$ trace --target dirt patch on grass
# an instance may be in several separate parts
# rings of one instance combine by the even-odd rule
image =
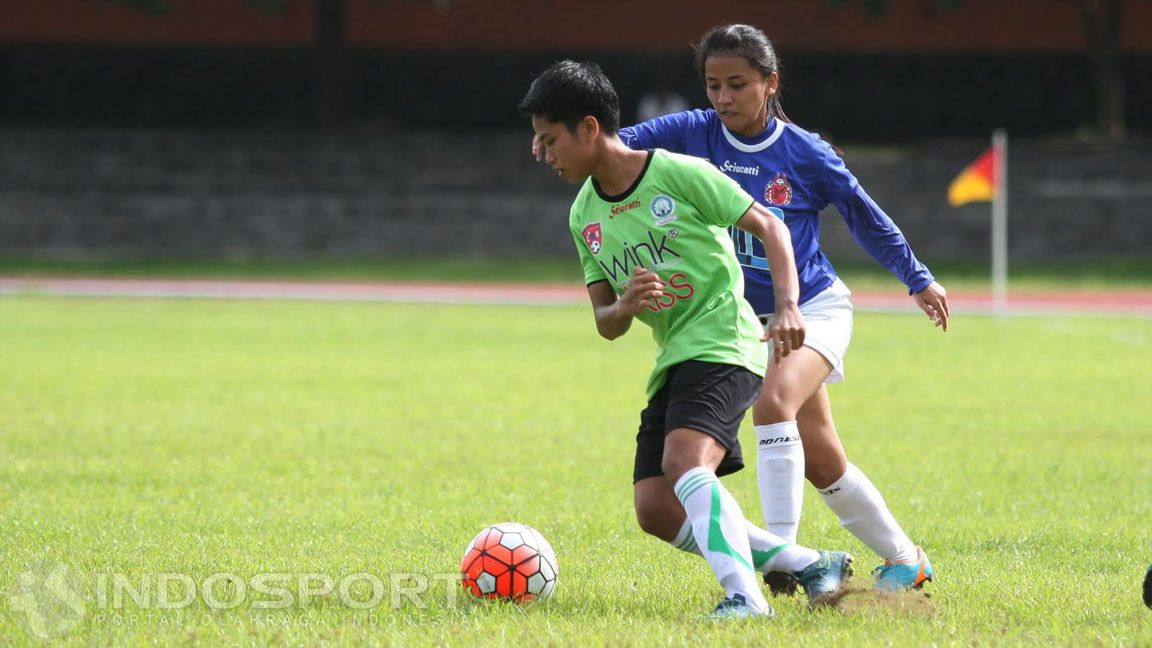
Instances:
[[[850,586],[831,595],[820,602],[821,606],[836,609],[847,615],[889,615],[912,616],[929,616],[935,614],[935,607],[931,600],[931,595],[925,592],[914,590],[899,592],[880,592],[871,587],[859,586]]]

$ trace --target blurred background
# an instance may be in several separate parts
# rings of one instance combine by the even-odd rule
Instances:
[[[412,258],[559,259],[579,275],[566,225],[568,205],[575,191],[530,158],[530,126],[514,109],[535,73],[561,57],[597,60],[617,85],[627,123],[660,108],[708,106],[692,62],[691,44],[713,25],[741,21],[764,28],[777,46],[783,69],[783,106],[793,120],[836,144],[866,189],[904,230],[917,253],[932,265],[986,268],[989,245],[988,202],[949,207],[947,184],[988,146],[992,129],[1005,128],[1009,137],[1009,251],[1013,264],[1114,266],[1149,276],[1152,241],[1152,0],[538,0],[0,0],[0,271],[122,260],[371,260]],[[866,260],[832,210],[824,227],[825,248],[836,263]]]

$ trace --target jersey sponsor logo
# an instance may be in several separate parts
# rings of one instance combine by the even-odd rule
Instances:
[[[686,273],[675,273],[669,277],[667,286],[662,295],[647,306],[648,309],[656,313],[671,308],[680,301],[686,300],[692,297],[695,293],[695,288],[687,278]]]
[[[596,222],[590,224],[583,229],[583,236],[589,249],[594,255],[598,255],[602,246],[602,232],[600,222]]]
[[[754,176],[758,176],[760,172],[760,166],[745,166],[732,163],[731,161],[726,160],[718,167],[723,171],[729,173],[742,174]]]
[[[670,196],[659,194],[653,198],[650,207],[651,211],[655,219],[655,226],[661,226],[677,220],[677,216],[675,213],[675,202]]]
[[[778,172],[768,184],[765,189],[765,199],[773,205],[787,205],[791,203],[793,192],[787,177],[783,172]]]
[[[668,245],[670,237],[666,235],[661,235],[661,239],[657,241],[653,232],[648,231],[646,242],[631,244],[627,242],[623,243],[622,257],[613,253],[610,263],[603,260],[597,261],[614,286],[620,286],[628,282],[635,267],[640,266],[653,270],[669,267],[682,261],[682,257]],[[597,234],[599,237],[599,230],[597,225]]]
[[[641,200],[638,198],[630,202],[622,205],[615,205],[611,207],[609,219],[611,219],[618,215],[630,210],[641,207]]]

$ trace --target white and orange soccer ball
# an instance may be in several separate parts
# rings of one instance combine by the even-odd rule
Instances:
[[[553,594],[557,582],[558,566],[554,551],[546,539],[536,530],[521,524],[508,522],[489,526],[476,535],[467,548],[461,563],[462,584],[465,591],[479,598],[508,600],[518,602],[547,599]]]

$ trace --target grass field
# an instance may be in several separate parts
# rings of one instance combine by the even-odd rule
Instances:
[[[588,309],[5,297],[0,309],[0,644],[39,645],[34,619],[58,641],[80,645],[677,645],[1152,645],[1152,613],[1140,603],[1139,584],[1152,558],[1152,432],[1150,428],[1152,325],[1146,320],[959,318],[943,336],[919,316],[860,314],[845,383],[831,388],[839,426],[850,456],[880,486],[897,516],[930,553],[938,573],[929,611],[806,612],[800,600],[776,600],[776,620],[714,625],[695,620],[718,600],[719,590],[705,564],[641,534],[631,517],[631,447],[653,349],[640,329],[612,344],[596,338]],[[484,525],[506,519],[533,525],[551,539],[560,561],[560,584],[551,603],[522,607],[465,602],[440,575],[453,573],[468,540]],[[875,561],[809,490],[800,539],[808,545],[852,550],[863,578]],[[753,470],[725,480],[751,518],[759,517]],[[256,586],[266,574],[278,574],[294,599],[285,606]],[[308,589],[328,577],[347,591],[307,597]]]

